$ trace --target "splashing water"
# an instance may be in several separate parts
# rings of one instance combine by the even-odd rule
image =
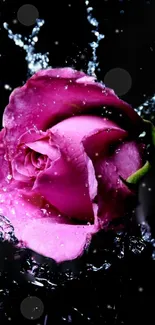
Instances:
[[[3,24],[4,28],[8,31],[8,37],[13,40],[16,45],[24,49],[26,53],[25,61],[27,61],[28,71],[28,75],[32,75],[36,72],[42,69],[46,69],[49,65],[49,53],[41,54],[43,53],[35,53],[35,44],[39,41],[37,36],[40,30],[44,23],[44,20],[40,19],[36,19],[36,25],[33,29],[31,35],[28,37],[24,37],[20,34],[13,34],[9,27],[7,23]],[[92,15],[93,8],[89,6],[89,1],[85,0],[85,2],[87,13],[87,19],[90,25],[93,26],[92,32],[96,38],[96,40],[89,44],[92,50],[92,59],[88,62],[88,66],[87,73],[90,75],[96,76],[95,72],[99,64],[97,54],[97,48],[99,47],[99,43],[105,36],[98,31],[99,27],[99,23]],[[32,259],[29,272],[27,272],[27,277],[28,281],[37,286],[48,286],[53,287],[57,286],[53,282],[46,279],[47,274],[45,269],[45,277],[38,275],[38,270],[40,269],[40,265],[33,260]],[[155,248],[155,240],[151,238],[151,234],[142,230],[142,239],[128,236],[128,244],[129,250],[135,254],[140,254],[144,249],[146,242],[151,243],[153,247]],[[8,239],[15,241],[15,236],[11,227],[8,220],[1,216],[0,217],[0,240]],[[139,115],[148,115],[155,111],[155,94],[153,97],[145,102],[140,106],[136,110]],[[125,254],[124,243],[122,239],[122,244],[120,238],[116,235],[113,246],[113,251],[118,259],[123,259]],[[88,271],[99,272],[102,270],[105,271],[111,267],[112,263],[110,259],[110,249],[109,252],[109,260],[102,263],[102,265],[98,266],[86,262],[86,267]],[[155,249],[154,249],[152,255],[152,259],[155,260]],[[48,316],[46,314],[44,322],[44,325],[46,325]],[[70,275],[67,279],[73,279]],[[9,89],[7,84],[5,89]],[[5,232],[4,229],[4,221],[5,223]],[[44,268],[42,265],[42,269],[44,272]],[[66,278],[67,276],[67,270],[66,272]]]
[[[42,69],[49,67],[49,56],[48,58],[49,53],[48,52],[44,54],[40,53],[35,53],[35,45],[38,41],[38,37],[37,36],[40,30],[44,23],[44,19],[37,19],[36,21],[36,25],[33,29],[31,35],[28,37],[24,37],[23,38],[21,34],[13,34],[12,30],[9,27],[7,23],[3,23],[3,27],[8,31],[8,37],[13,40],[16,45],[24,49],[26,53],[25,61],[26,59],[28,66],[28,77],[32,75],[36,72]]]
[[[99,46],[99,42],[106,36],[104,35],[99,33],[98,29],[99,25],[98,21],[92,16],[93,7],[89,7],[89,1],[87,0],[85,2],[87,13],[87,19],[90,24],[94,27],[92,31],[91,32],[95,35],[96,39],[96,40],[89,44],[92,50],[92,60],[88,62],[88,66],[87,73],[91,75],[96,76],[95,72],[97,67],[98,67],[99,63],[98,61],[97,63],[97,56],[96,51],[97,53],[97,49]]]
[[[141,105],[139,107],[135,109],[138,114],[143,117],[146,118],[148,117],[149,118],[152,120],[155,120],[155,95],[153,95],[153,97],[147,100]]]

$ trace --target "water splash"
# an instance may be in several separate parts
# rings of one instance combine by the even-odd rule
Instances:
[[[147,117],[153,120],[155,119],[155,95],[153,95],[153,97],[147,100],[137,108],[135,109],[138,114],[142,117],[147,118]]]
[[[3,27],[8,31],[8,37],[13,40],[16,45],[24,49],[26,53],[25,61],[26,60],[27,61],[28,69],[28,77],[32,75],[36,72],[42,69],[49,67],[49,56],[48,58],[49,53],[48,52],[44,54],[40,53],[35,53],[35,45],[38,41],[38,37],[37,36],[41,28],[44,24],[45,21],[42,19],[37,19],[36,21],[36,25],[33,29],[31,35],[28,36],[30,37],[24,37],[20,34],[13,34],[12,30],[11,30],[6,22],[3,23]]]
[[[97,76],[96,75],[95,71],[99,64],[97,56],[97,49],[99,46],[99,42],[106,36],[104,35],[99,33],[98,28],[99,28],[99,24],[97,20],[92,15],[93,7],[89,6],[89,1],[87,0],[85,0],[85,2],[87,13],[87,19],[89,23],[93,26],[93,30],[91,32],[95,35],[96,39],[97,40],[90,43],[89,44],[92,50],[92,61],[91,59],[88,63],[88,67],[87,72],[89,75]]]

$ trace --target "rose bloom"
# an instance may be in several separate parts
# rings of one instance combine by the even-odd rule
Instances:
[[[29,248],[43,255],[54,259],[58,262],[74,259],[81,255],[89,244],[93,234],[107,226],[110,221],[117,217],[122,217],[128,207],[128,201],[132,194],[120,178],[126,179],[133,173],[143,166],[141,148],[137,139],[142,127],[142,120],[132,108],[131,106],[117,97],[114,91],[95,81],[93,77],[69,68],[62,69],[49,69],[40,71],[31,77],[24,86],[16,89],[11,94],[9,103],[4,112],[3,119],[3,127],[0,133],[0,180],[1,184],[0,193],[0,213],[9,219],[13,226],[18,240],[24,243]]]

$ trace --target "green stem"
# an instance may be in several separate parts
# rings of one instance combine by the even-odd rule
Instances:
[[[137,184],[145,174],[147,174],[151,167],[150,163],[147,161],[144,166],[128,177],[126,181],[127,181],[127,183]]]

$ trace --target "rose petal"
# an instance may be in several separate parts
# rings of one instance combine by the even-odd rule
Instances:
[[[0,167],[1,165],[0,172],[0,181],[1,187],[5,187],[4,188],[8,185],[8,181],[7,176],[10,175],[8,176],[12,175],[11,166],[8,155],[7,147],[5,147],[4,143],[4,139],[6,132],[6,130],[4,129],[0,131]]]
[[[51,160],[52,161],[58,158],[60,155],[59,151],[58,146],[50,144],[49,139],[43,139],[33,142],[26,143],[26,146],[31,149],[35,151],[36,152],[40,153],[40,154],[48,156]]]
[[[15,149],[18,138],[23,133],[29,128],[33,128],[34,124],[38,129],[46,130],[50,126],[54,125],[56,122],[73,115],[85,114],[89,112],[90,109],[94,108],[94,113],[98,114],[98,109],[102,106],[110,106],[119,113],[124,114],[128,119],[128,125],[136,126],[136,131],[142,124],[142,120],[134,110],[126,103],[118,98],[111,89],[106,88],[101,84],[93,82],[95,81],[90,82],[91,77],[70,69],[65,69],[47,70],[41,71],[29,79],[23,87],[15,89],[10,96],[10,101],[4,112],[3,119],[3,126],[7,128],[6,141],[12,151],[9,154],[13,156],[13,152]],[[82,83],[81,80],[84,76],[86,77]],[[59,70],[59,77],[56,77]],[[131,130],[134,131],[135,127]]]
[[[92,205],[90,199],[89,193],[88,182],[88,176],[86,160],[87,158],[82,147],[79,146],[78,154],[78,159],[74,155],[69,157],[69,162],[67,159],[68,155],[63,152],[62,156],[58,159],[52,163],[51,167],[44,171],[40,172],[34,184],[33,190],[40,193],[42,195],[54,206],[58,209],[64,214],[68,217],[78,219],[93,221],[93,212]],[[67,144],[63,142],[64,150],[67,150]],[[76,164],[73,162],[76,158]]]
[[[15,180],[29,183],[31,177],[34,177],[36,173],[35,174],[35,169],[32,163],[31,162],[31,157],[30,157],[25,154],[25,150],[23,150],[19,152],[12,161],[12,171],[13,177]],[[25,164],[25,157],[26,159],[27,167]]]
[[[105,145],[108,141],[108,135],[110,142],[112,138],[109,134],[112,127],[115,132],[112,139],[117,142],[120,137],[124,137],[127,133],[119,128],[114,123],[102,118],[93,116],[79,116],[67,119],[59,123],[50,129],[51,133],[51,137],[54,142],[58,144],[62,155],[60,159],[56,160],[49,169],[39,174],[36,180],[33,188],[40,193],[54,206],[58,208],[64,214],[72,218],[92,221],[93,209],[92,202],[97,193],[97,183],[93,166],[90,160],[84,152],[82,142],[83,138],[89,138],[89,135],[97,132],[100,130],[106,130],[104,134],[100,136],[100,145],[103,151]],[[90,149],[93,141],[91,140],[89,145]],[[100,146],[99,145],[96,141],[96,146]],[[107,133],[107,127],[109,132]]]
[[[33,75],[31,78],[35,79],[41,76],[46,76],[48,75],[50,77],[64,78],[69,79],[76,79],[81,78],[85,76],[85,74],[84,72],[75,70],[69,67],[65,67],[67,68],[57,68],[53,69],[49,68],[44,70],[41,70]]]
[[[69,224],[71,222],[62,216],[56,210],[45,207],[50,204],[45,204],[44,200],[40,197],[30,200],[28,196],[21,195],[17,188],[15,191],[3,193],[0,190],[0,199],[5,203],[1,203],[0,213],[7,217],[12,224],[15,230],[15,234],[19,241],[23,241],[27,247],[43,255],[54,259],[58,262],[61,262],[65,260],[71,260],[81,255],[88,244],[89,244],[92,234],[98,231],[98,227],[94,225],[84,225],[86,226]]]
[[[93,233],[97,232],[97,228],[93,225],[84,225],[86,226],[79,225],[53,224],[51,218],[47,218],[49,219],[44,219],[34,220],[25,227],[22,235],[22,239],[27,243],[28,247],[45,256],[50,257],[57,261],[57,262],[61,262],[67,260],[72,260],[80,256],[84,251],[84,250],[89,244]]]
[[[83,141],[82,141],[87,154],[94,161],[104,154],[107,155],[109,148],[112,144],[117,143],[122,141],[126,138],[128,134],[126,131],[119,128],[114,125],[113,123],[105,123],[105,126],[100,131],[100,129],[95,131],[97,132],[92,132],[91,134],[84,137]],[[111,124],[111,128],[109,127],[110,125]]]
[[[31,154],[31,152],[28,152],[25,157],[24,164],[24,168],[27,172],[27,175],[31,177],[34,176],[35,176],[36,172],[35,174],[35,169],[32,163]]]
[[[126,203],[126,199],[132,194],[122,182],[119,177],[119,175],[125,179],[134,172],[142,166],[142,160],[140,154],[139,146],[133,142],[128,142],[117,147],[115,153],[110,156],[112,157],[104,157],[94,163],[95,170],[98,177],[99,188],[98,189],[98,195],[99,209],[98,214],[105,224],[114,218],[123,216],[125,211]]]

